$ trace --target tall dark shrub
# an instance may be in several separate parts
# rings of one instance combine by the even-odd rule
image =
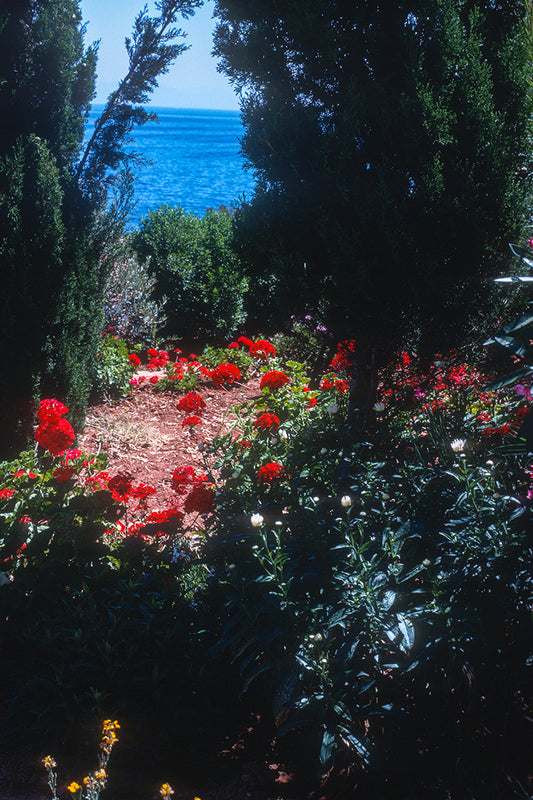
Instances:
[[[241,107],[245,133],[241,147],[258,180],[258,193],[238,217],[246,248],[262,279],[276,281],[281,302],[289,293],[304,306],[320,306],[332,328],[356,336],[361,348],[391,350],[406,334],[429,340],[429,348],[447,346],[466,329],[476,311],[487,310],[492,294],[490,276],[507,270],[507,241],[515,239],[529,207],[530,186],[528,171],[531,100],[530,82],[531,56],[522,0],[488,3],[459,0],[407,0],[392,4],[338,0],[294,0],[291,4],[261,0],[216,0],[216,13],[220,20],[214,44],[221,68],[242,94]]]

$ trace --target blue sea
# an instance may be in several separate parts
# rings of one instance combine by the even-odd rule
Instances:
[[[188,212],[203,215],[208,208],[230,207],[251,198],[254,187],[254,180],[251,172],[244,169],[244,160],[240,152],[240,139],[243,129],[238,111],[156,108],[149,107],[158,115],[159,122],[149,122],[131,132],[133,141],[128,149],[134,150],[149,162],[144,165],[134,165],[136,206],[129,226],[134,226],[148,212],[163,204],[182,207]],[[103,106],[94,106],[89,119],[88,136]]]

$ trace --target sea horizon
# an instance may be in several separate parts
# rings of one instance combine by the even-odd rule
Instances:
[[[255,183],[250,171],[245,169],[245,161],[240,150],[240,137],[244,133],[239,110],[176,107],[168,106],[145,106],[147,111],[155,113],[159,118],[134,129],[130,137],[130,148],[146,161],[141,165],[132,165],[135,176],[134,200],[136,204],[127,227],[135,227],[148,212],[164,205],[183,207],[187,213],[202,215],[209,209],[231,208],[252,197]],[[106,104],[94,104],[90,112],[87,135]]]

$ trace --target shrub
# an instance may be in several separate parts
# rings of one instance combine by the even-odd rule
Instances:
[[[243,267],[233,248],[232,218],[228,212],[208,210],[202,218],[181,209],[163,206],[145,216],[132,239],[133,247],[140,258],[150,258],[157,282],[157,298],[168,296],[167,312],[168,318],[166,329],[170,334],[193,339],[226,338],[244,322],[243,299],[248,286]]]
[[[161,297],[159,301],[154,300],[153,296],[156,285],[156,279],[149,269],[149,262],[141,263],[136,255],[123,248],[116,258],[112,268],[106,285],[104,301],[105,329],[111,330],[130,344],[139,343],[146,344],[156,340],[157,334],[166,321],[163,311],[167,297]]]

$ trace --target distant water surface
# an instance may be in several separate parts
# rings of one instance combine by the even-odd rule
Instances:
[[[156,108],[151,108],[158,116],[160,122],[150,122],[133,130],[131,148],[152,163],[134,167],[136,207],[130,223],[134,225],[149,211],[163,204],[183,207],[186,211],[202,215],[209,208],[229,207],[251,197],[254,186],[252,173],[244,169],[244,160],[240,152],[240,140],[244,131],[238,111]],[[95,121],[103,107],[95,106],[91,112],[87,134],[91,133]]]

